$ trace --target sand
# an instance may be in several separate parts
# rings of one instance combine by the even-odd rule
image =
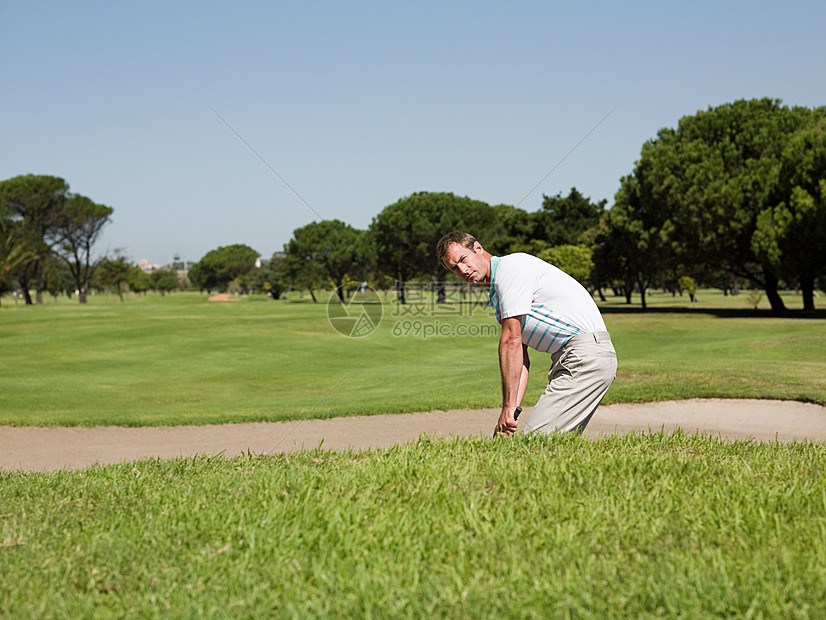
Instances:
[[[381,448],[416,440],[421,436],[490,436],[499,414],[498,409],[457,410],[268,423],[248,423],[196,426],[158,427],[22,427],[0,426],[0,470],[47,471],[80,469],[149,457],[169,458],[198,455],[271,454],[321,446],[325,450]],[[678,428],[689,433],[697,432],[729,440],[826,442],[826,407],[790,401],[701,399],[640,404],[619,404],[599,407],[585,434],[590,437],[613,433],[660,431],[671,433]]]

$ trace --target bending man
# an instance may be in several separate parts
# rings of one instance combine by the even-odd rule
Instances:
[[[510,435],[518,428],[513,411],[521,404],[527,386],[529,367],[528,347],[552,354],[547,386],[525,422],[527,430],[545,433],[583,431],[616,376],[617,362],[616,354],[602,317],[592,297],[580,283],[556,267],[532,255],[516,253],[501,257],[491,256],[472,235],[457,231],[444,236],[437,245],[437,256],[444,266],[465,281],[490,287],[490,300],[502,329],[499,344],[499,360],[502,379],[502,409],[496,430]]]

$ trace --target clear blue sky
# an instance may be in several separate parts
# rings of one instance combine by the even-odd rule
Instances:
[[[190,2],[53,2],[6,0],[0,5],[0,179],[31,173],[64,177],[73,190],[115,209],[98,251],[121,249],[131,258],[167,263],[175,252],[192,261],[218,246],[244,242],[267,258],[289,240],[294,229],[324,216],[364,229],[384,207],[416,191],[448,191],[494,204],[515,204],[616,105],[616,109],[520,207],[532,212],[541,207],[542,194],[566,193],[573,185],[593,199],[613,201],[620,177],[631,172],[643,143],[687,114],[739,99],[765,96],[808,107],[826,105],[825,1],[553,2]],[[210,109],[215,109],[314,210],[309,209]]]

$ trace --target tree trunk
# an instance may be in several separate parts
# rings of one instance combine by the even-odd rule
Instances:
[[[407,304],[406,303],[405,290],[405,282],[402,280],[397,280],[396,284],[397,288],[399,303],[403,305]]]
[[[442,304],[446,303],[446,299],[445,280],[440,280],[436,282],[437,296],[437,304]]]
[[[778,277],[773,273],[765,270],[765,290],[773,312],[778,313],[785,312],[787,309],[778,292]]]
[[[626,299],[626,304],[632,304],[632,297],[634,289],[635,283],[635,279],[629,275],[629,279],[625,283],[624,288],[624,292]]]
[[[35,289],[35,299],[37,304],[43,304],[43,291],[45,288],[45,278],[44,276],[43,261],[38,259],[36,268]]]
[[[813,274],[808,274],[800,276],[800,286],[803,299],[803,311],[812,312],[815,310],[814,301],[814,283],[815,279]]]
[[[647,310],[646,297],[646,289],[642,282],[639,283],[641,301],[641,305],[643,310]]]
[[[87,297],[86,290],[84,289],[79,289],[78,291],[79,303],[84,304],[88,303],[87,302]]]
[[[18,280],[26,305],[33,305],[33,303],[30,292],[30,281],[29,277],[25,276],[19,276]]]

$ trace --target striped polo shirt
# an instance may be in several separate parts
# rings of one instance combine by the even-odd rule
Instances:
[[[496,320],[500,323],[503,319],[517,316],[521,317],[522,343],[540,352],[553,353],[560,349],[574,334],[607,331],[602,317],[590,293],[576,280],[556,267],[534,256],[523,253],[515,253],[507,256],[491,258],[491,281],[489,294],[491,303],[496,312]]]

